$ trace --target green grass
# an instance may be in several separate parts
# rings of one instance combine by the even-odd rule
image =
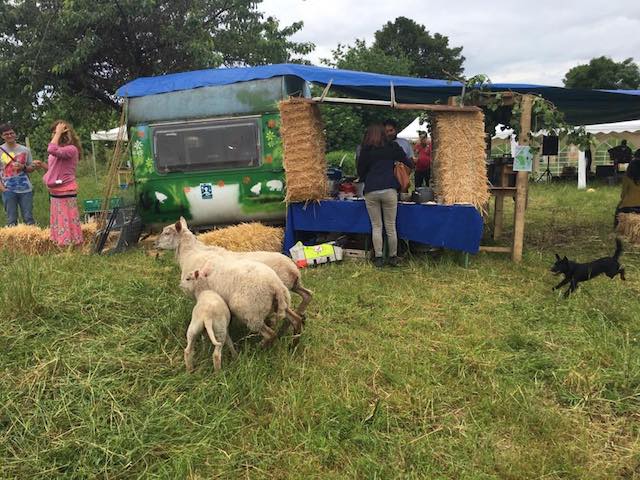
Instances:
[[[4,354],[0,374],[0,478],[410,478],[513,479],[536,478],[608,479],[640,477],[640,255],[629,246],[623,256],[628,281],[599,278],[582,285],[572,298],[565,300],[549,289],[559,280],[548,272],[555,251],[583,261],[613,252],[612,216],[619,190],[600,186],[595,193],[577,191],[573,185],[533,186],[528,210],[524,261],[516,266],[503,254],[481,254],[473,257],[469,269],[462,268],[454,255],[448,253],[437,261],[415,256],[403,268],[378,270],[367,264],[350,261],[304,271],[304,283],[315,292],[300,348],[291,352],[285,339],[269,351],[259,350],[255,337],[240,339],[238,360],[224,356],[222,373],[214,374],[207,342],[198,342],[195,374],[185,373],[182,356],[192,303],[177,290],[178,270],[170,254],[156,260],[138,251],[104,257],[67,254],[45,257],[0,255],[0,351]]]

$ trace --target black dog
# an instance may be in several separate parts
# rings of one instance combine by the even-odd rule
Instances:
[[[578,283],[589,280],[603,273],[612,279],[619,274],[622,280],[625,280],[625,271],[619,262],[619,258],[622,252],[622,242],[616,238],[616,249],[614,255],[610,257],[604,257],[588,263],[579,263],[569,260],[566,256],[561,259],[559,255],[555,253],[556,261],[550,271],[557,275],[562,273],[565,277],[559,284],[552,288],[552,292],[570,282],[570,286],[564,294],[565,297],[577,289]]]

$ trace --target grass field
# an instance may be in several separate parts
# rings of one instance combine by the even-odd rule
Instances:
[[[347,262],[304,271],[304,283],[316,292],[299,349],[291,351],[285,338],[270,351],[258,350],[255,337],[238,341],[240,356],[234,362],[225,354],[221,374],[213,374],[209,345],[199,342],[195,374],[186,374],[182,356],[192,303],[177,290],[178,270],[170,254],[156,260],[137,250],[116,256],[84,256],[69,253],[48,257],[29,257],[0,253],[0,352],[0,478],[318,478],[603,479],[640,477],[640,251],[627,246],[622,258],[627,270],[627,282],[598,278],[583,285],[572,298],[564,300],[550,290],[558,280],[548,272],[555,251],[584,261],[613,252],[612,215],[619,193],[617,188],[598,186],[596,192],[577,191],[574,185],[531,186],[524,260],[516,266],[503,254],[482,254],[472,257],[470,268],[464,270],[452,253],[437,260],[421,257],[409,258],[402,268],[377,270],[365,263]]]

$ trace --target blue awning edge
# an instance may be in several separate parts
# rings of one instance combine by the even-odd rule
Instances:
[[[403,103],[445,103],[449,96],[461,94],[462,84],[457,81],[398,76],[297,64],[275,64],[253,67],[219,68],[169,74],[152,77],[142,77],[129,82],[118,89],[116,94],[121,97],[131,98],[191,89],[285,76],[293,76],[318,85],[327,85],[330,81],[333,89],[352,97],[380,100],[388,100],[393,85],[397,101]],[[576,89],[530,84],[519,84],[497,83],[489,86],[492,91],[510,91],[540,95],[552,102],[564,113],[567,122],[578,125],[634,120],[640,118],[640,90],[598,90]]]

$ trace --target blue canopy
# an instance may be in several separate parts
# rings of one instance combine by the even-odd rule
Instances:
[[[445,102],[449,96],[461,94],[462,84],[456,81],[397,76],[295,64],[277,64],[254,67],[224,68],[202,70],[164,75],[155,77],[141,77],[124,85],[115,92],[122,97],[138,97],[210,86],[215,86],[282,76],[291,76],[320,85],[326,85],[331,81],[332,89],[352,97],[379,100],[390,100],[390,85],[394,86],[396,101],[400,103],[424,103]],[[491,84],[492,91],[510,91],[540,95],[552,102],[564,113],[567,121],[573,124],[587,124],[634,120],[640,118],[640,91],[613,91],[564,88],[531,84],[502,84]]]

